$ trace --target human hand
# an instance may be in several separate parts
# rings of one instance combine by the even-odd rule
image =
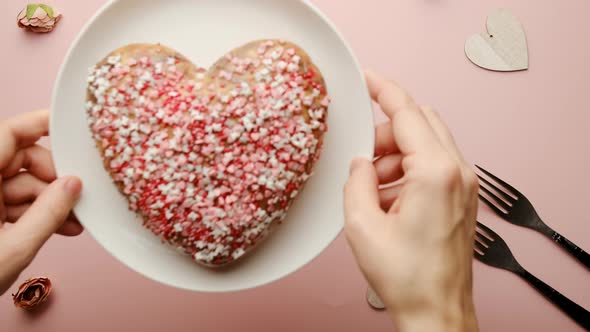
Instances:
[[[367,279],[385,304],[394,322],[400,331],[476,331],[477,327],[472,298],[472,254],[477,202],[478,181],[474,173],[464,160],[449,131],[438,115],[428,108],[418,107],[409,95],[393,83],[374,73],[368,72],[366,76],[371,96],[381,107],[391,121],[376,127],[375,162],[358,157],[352,161],[349,179],[345,187],[345,232],[359,266]],[[382,187],[395,181],[394,186]]]
[[[70,213],[79,196],[82,184],[78,178],[68,177],[57,179],[50,152],[36,143],[42,137],[48,135],[48,112],[44,110],[25,114],[0,121],[0,289],[0,295],[4,293],[17,278],[21,271],[28,266],[40,248],[54,232],[69,236],[77,235],[84,231],[82,227]],[[15,223],[10,227],[4,227],[3,222]]]

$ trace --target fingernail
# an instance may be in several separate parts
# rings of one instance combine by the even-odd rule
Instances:
[[[78,196],[80,193],[82,188],[82,184],[80,179],[76,177],[70,177],[65,181],[64,186],[64,190],[68,193],[73,196]]]
[[[360,166],[364,159],[365,158],[360,157],[356,157],[351,161],[349,173],[351,174]]]

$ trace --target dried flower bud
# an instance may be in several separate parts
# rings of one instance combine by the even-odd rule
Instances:
[[[16,293],[12,295],[13,297],[14,305],[28,310],[34,309],[36,307],[46,300],[50,293],[52,288],[51,282],[48,278],[44,277],[35,277],[27,280],[21,285]]]
[[[17,23],[20,28],[27,29],[34,32],[38,32],[42,33],[51,32],[60,19],[62,15],[51,7],[44,4],[29,4],[18,14]]]

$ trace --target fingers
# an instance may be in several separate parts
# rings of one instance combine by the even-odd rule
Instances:
[[[395,142],[393,131],[393,127],[391,121],[388,122],[380,124],[375,127],[375,140],[374,157],[379,157],[387,154],[400,152]]]
[[[372,163],[364,158],[355,158],[351,164],[350,175],[346,184],[344,195],[345,215],[346,221],[348,225],[358,225],[362,223],[369,222],[373,219],[382,214],[380,209],[378,189],[378,179],[376,171]]]
[[[422,111],[439,138],[439,140],[443,146],[455,159],[460,165],[463,182],[465,183],[465,190],[468,194],[467,199],[473,195],[476,196],[479,186],[477,178],[472,168],[468,166],[450,131],[446,125],[435,111],[428,107],[422,107]]]
[[[66,236],[76,236],[81,234],[84,230],[84,228],[77,220],[73,219],[67,219],[64,223],[56,232],[58,234]]]
[[[70,214],[64,223],[55,233],[60,234],[66,236],[74,236],[78,235],[82,233],[84,229],[83,227],[76,218],[73,214]],[[6,221],[12,223],[17,222],[24,213],[31,207],[31,203],[22,204],[13,206],[7,206],[7,217]]]
[[[42,137],[48,134],[49,111],[45,110],[38,111],[27,113],[5,120],[0,123],[0,169],[5,169],[16,153],[19,148],[24,148],[32,145]]]
[[[417,110],[418,108],[413,100],[403,89],[393,82],[388,80],[380,75],[371,71],[367,71],[365,75],[371,97],[374,101],[378,102],[384,113],[391,119],[392,119],[395,113],[402,110]]]
[[[6,205],[16,205],[32,201],[49,185],[46,182],[42,181],[28,173],[20,173],[17,175],[4,181],[2,185],[2,190],[4,197],[4,201]]]
[[[406,111],[397,112],[393,123],[393,130],[396,142],[402,154],[407,155],[420,154],[422,158],[417,158],[421,160],[426,160],[430,159],[429,155],[435,150],[441,148],[440,143],[432,128],[424,116],[420,112]]]
[[[7,206],[6,209],[7,214],[6,221],[12,223],[16,222],[26,211],[28,209],[31,207],[31,203],[24,203],[26,204],[21,204],[17,205]]]
[[[459,161],[463,162],[463,157],[460,151],[457,146],[453,137],[446,124],[444,124],[438,113],[437,113],[429,107],[420,107],[425,117],[436,134],[440,142],[447,151],[451,154]]]
[[[400,154],[390,154],[380,158],[373,163],[377,172],[379,184],[387,184],[399,180],[403,175],[402,160],[403,156]]]
[[[36,142],[40,138],[48,135],[49,115],[49,111],[45,109],[36,111],[25,113],[6,120],[6,124],[15,140],[17,147],[24,147],[29,146]]]
[[[38,197],[29,209],[24,213],[13,227],[9,229],[10,235],[26,245],[30,252],[28,257],[32,259],[38,250],[52,234],[58,230],[62,225],[77,201],[80,194],[82,185],[79,179],[74,177],[66,177],[57,180],[48,186]]]
[[[368,71],[366,77],[371,97],[378,102],[386,115],[392,120],[393,130],[393,139],[402,154],[406,155],[421,152],[427,153],[434,147],[441,146],[432,128],[411,97],[402,89],[394,83],[375,73]]]
[[[3,181],[2,176],[0,176],[0,229],[1,229],[3,222],[6,220],[7,216],[6,205],[5,207],[4,200],[2,187]]]
[[[399,186],[394,186],[382,189],[379,190],[379,196],[381,209],[386,212],[389,211],[393,204],[399,196],[402,186],[397,185]]]
[[[18,150],[12,159],[2,172],[2,176],[5,178],[9,178],[14,176],[19,173],[21,169],[26,169],[29,173],[42,180],[50,183],[56,179],[56,173],[53,165],[53,161],[49,150],[39,145],[34,145],[26,149]]]

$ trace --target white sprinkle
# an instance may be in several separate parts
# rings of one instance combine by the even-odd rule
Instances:
[[[280,180],[282,181],[277,181],[276,184],[276,188],[280,190],[285,190],[286,188],[286,180]]]
[[[257,81],[266,80],[270,80],[270,75],[269,77],[270,72],[268,68],[263,68],[255,74],[255,77]]]
[[[282,109],[285,105],[284,101],[281,99],[280,99],[273,105],[273,109],[278,110]]]
[[[166,211],[165,212],[165,218],[168,220],[173,219],[171,218],[175,215],[174,214],[168,211],[168,210]]]
[[[245,252],[242,248],[238,248],[232,253],[232,257],[235,259],[237,259],[239,258],[245,254]]]
[[[126,117],[122,117],[120,121],[120,124],[123,126],[127,127],[129,124],[129,119]]]
[[[133,131],[131,135],[131,139],[132,143],[137,144],[141,142],[141,139],[137,133],[138,132]]]
[[[165,203],[161,201],[157,201],[159,202],[154,203],[149,207],[152,209],[160,209],[160,208],[164,207]]]
[[[151,127],[149,125],[145,124],[141,124],[139,127],[140,131],[146,134],[149,134],[151,130]]]
[[[159,62],[155,64],[155,70],[156,74],[161,74],[163,71],[163,63]]]
[[[297,133],[291,137],[290,142],[295,146],[301,149],[305,147],[306,144],[308,139],[306,138],[304,134],[300,133]]]
[[[229,152],[227,152],[226,154],[225,152],[223,159],[223,163],[226,165],[234,159],[233,153]]]
[[[319,108],[315,110],[311,109],[309,109],[308,113],[311,118],[320,120],[319,119],[323,118],[324,114],[324,110],[325,109]]]
[[[205,253],[205,251],[199,251],[194,255],[194,259],[200,261],[204,261],[208,262],[212,260],[212,257]]]
[[[287,63],[284,61],[279,61],[277,64],[277,68],[282,71],[283,70],[287,67]]]
[[[252,90],[251,90],[249,85],[245,82],[242,82],[241,85],[241,89],[240,93],[245,96],[248,96],[252,94]]]
[[[94,104],[90,101],[87,101],[85,105],[86,110],[89,111],[93,108]]]
[[[279,59],[282,54],[282,49],[278,49],[274,50],[271,54],[271,58],[274,60],[275,60]]]
[[[231,132],[228,138],[228,142],[231,143],[235,142],[240,136],[240,134],[241,133],[233,131],[235,132]]]

